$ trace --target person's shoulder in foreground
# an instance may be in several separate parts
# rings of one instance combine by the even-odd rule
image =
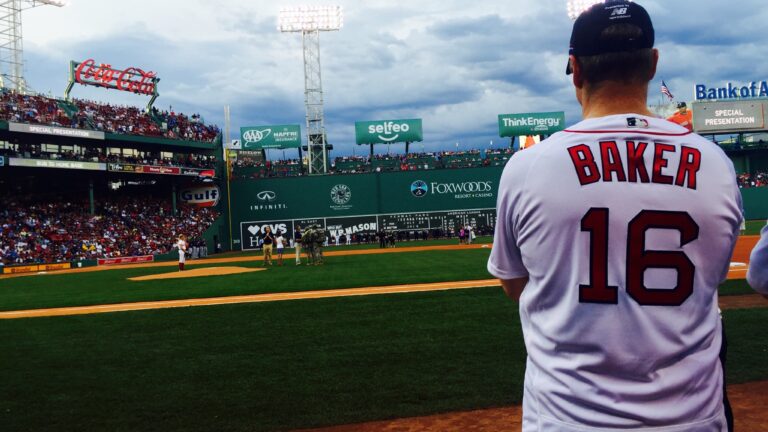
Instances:
[[[761,239],[751,254],[750,263],[748,274],[748,281],[751,287],[762,294],[768,296],[768,226],[762,229]]]

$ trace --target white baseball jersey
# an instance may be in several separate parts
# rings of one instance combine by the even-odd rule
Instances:
[[[184,263],[185,261],[185,250],[186,252],[187,245],[186,241],[179,239],[176,244],[177,248],[178,248],[179,258],[179,262]]]
[[[768,295],[768,225],[762,231],[762,237],[760,241],[752,252],[750,260],[748,275],[748,282],[755,290],[765,295]]]
[[[502,280],[530,277],[519,306],[528,359],[525,380],[523,410],[523,431],[591,431],[624,430],[720,432],[726,430],[722,400],[721,331],[717,300],[717,287],[726,278],[741,219],[741,200],[732,163],[716,145],[666,120],[631,114],[586,120],[511,158],[502,175],[498,199],[498,219],[488,271]]]

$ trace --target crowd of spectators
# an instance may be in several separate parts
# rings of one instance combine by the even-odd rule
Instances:
[[[40,96],[28,95],[6,91],[0,92],[0,118],[10,121],[22,123],[39,124],[43,124],[57,126],[71,126],[72,121],[61,107],[56,100]]]
[[[67,262],[92,259],[163,254],[170,252],[179,234],[184,234],[191,238],[200,238],[219,215],[211,208],[181,207],[175,216],[167,200],[148,197],[124,197],[105,201],[97,207],[96,215],[90,215],[88,204],[70,201],[50,202],[34,202],[10,198],[0,210],[0,265]]]
[[[177,154],[172,157],[164,157],[158,152],[148,152],[137,155],[106,154],[104,149],[91,147],[82,149],[77,152],[70,150],[63,150],[57,153],[43,152],[41,146],[22,143],[16,149],[0,148],[0,156],[11,157],[86,162],[117,163],[190,168],[205,169],[215,169],[217,161],[215,156],[195,154]]]
[[[743,173],[737,176],[738,183],[740,188],[750,188],[763,187],[768,186],[768,173],[759,171],[752,174],[748,173]]]
[[[216,125],[205,125],[199,113],[189,116],[171,111],[161,111],[154,108],[150,113],[136,107],[107,104],[93,101],[74,99],[70,101],[60,100],[40,95],[23,94],[3,89],[0,93],[0,118],[8,121],[102,131],[110,133],[209,142],[214,141],[221,132]]]
[[[335,158],[328,174],[352,174],[376,172],[415,171],[424,170],[469,168],[495,166],[504,165],[514,152],[512,149],[496,149],[483,152],[478,150],[430,153],[425,152],[400,155],[387,154],[370,156],[344,156]],[[232,179],[269,178],[299,176],[303,175],[303,169],[300,161],[295,159],[271,161],[252,156],[239,156],[232,166]]]

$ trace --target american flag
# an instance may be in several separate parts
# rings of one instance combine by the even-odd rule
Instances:
[[[663,80],[662,82],[661,89],[661,93],[665,95],[669,98],[670,101],[674,99],[674,97],[669,88]]]

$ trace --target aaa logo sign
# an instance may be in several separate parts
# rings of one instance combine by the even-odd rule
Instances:
[[[301,130],[299,125],[278,125],[276,126],[250,127],[241,128],[241,141],[242,149],[247,150],[274,149],[299,148],[301,145]]]

